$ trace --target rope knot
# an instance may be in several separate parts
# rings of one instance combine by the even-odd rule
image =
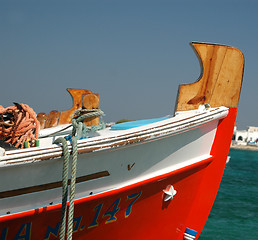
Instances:
[[[72,124],[73,125],[72,136],[75,136],[77,132],[77,138],[79,139],[87,137],[87,134],[91,131],[97,132],[96,131],[106,128],[105,127],[105,125],[103,121],[100,122],[99,125],[93,125],[89,127],[84,124],[83,123],[84,120],[88,118],[96,117],[100,117],[104,116],[104,112],[102,110],[98,109],[77,109],[74,113],[73,115]]]

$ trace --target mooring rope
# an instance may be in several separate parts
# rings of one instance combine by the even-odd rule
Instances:
[[[68,179],[69,161],[69,152],[67,142],[64,138],[60,137],[61,138],[56,139],[54,143],[61,143],[63,148],[63,152],[64,158],[62,176],[62,207],[61,224],[61,228],[59,234],[60,240],[64,240],[65,238],[66,220],[67,206],[68,188]]]
[[[78,117],[74,117],[72,120],[73,127],[71,140],[72,150],[72,157],[71,178],[70,189],[69,204],[67,234],[67,240],[72,240],[73,228],[74,205],[75,193],[76,178],[77,164],[78,155],[77,146],[77,140],[82,137],[86,137],[85,135],[88,131],[103,128],[103,123],[98,128],[97,126],[87,127],[81,122],[87,118],[101,116],[105,113],[97,108],[96,110]],[[65,240],[66,226],[67,205],[68,189],[68,183],[69,161],[69,151],[66,139],[61,137],[54,141],[54,143],[61,143],[63,147],[63,153],[64,157],[62,179],[63,179],[62,194],[62,205],[61,224],[61,228],[59,234],[60,240]]]
[[[71,179],[71,186],[70,195],[69,202],[70,200],[69,207],[68,220],[67,239],[72,239],[73,229],[73,224],[74,208],[75,190],[76,179],[77,161],[78,152],[77,151],[77,138],[73,136],[71,140],[73,149],[72,148],[73,154],[72,162]]]

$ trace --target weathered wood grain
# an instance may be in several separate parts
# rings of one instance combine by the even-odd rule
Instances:
[[[44,129],[45,127],[45,123],[47,118],[47,114],[42,112],[40,113],[38,113],[37,116],[37,120],[39,121],[40,125],[40,129]]]
[[[48,114],[46,119],[44,128],[49,128],[54,127],[58,125],[58,121],[60,116],[60,112],[56,111],[58,110],[54,110],[52,111]]]
[[[242,53],[239,49],[222,45],[199,43],[191,43],[192,46],[200,62],[201,68],[201,74],[199,79],[197,82],[190,84],[180,85],[179,89],[177,102],[175,110],[177,111],[181,111],[197,109],[199,105],[208,103],[212,107],[224,106],[236,108],[238,105],[242,82],[244,65],[244,57]]]
[[[85,109],[91,110],[94,109],[98,109],[99,107],[99,94],[95,93],[87,93],[82,95],[82,108]],[[85,125],[89,126],[96,125],[96,126],[99,125],[99,117],[91,117],[89,118],[88,118],[83,121]]]
[[[71,109],[64,111],[62,111],[60,117],[59,121],[59,125],[69,123],[73,122],[72,121],[71,117],[75,110],[81,107],[82,105],[82,95],[88,93],[92,93],[91,91],[82,89],[67,89],[67,90],[70,94],[73,99],[73,106]]]

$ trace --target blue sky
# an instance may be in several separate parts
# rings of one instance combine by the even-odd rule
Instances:
[[[6,107],[12,105],[13,101],[29,104],[36,112],[48,112],[55,109],[61,111],[71,108],[72,102],[65,88],[84,88],[100,94],[101,109],[106,113],[105,122],[116,121],[122,118],[133,119],[160,117],[173,113],[178,85],[184,83],[190,83],[196,81],[200,73],[199,62],[189,45],[190,41],[212,42],[234,46],[242,50],[245,56],[245,68],[244,79],[237,120],[237,126],[241,129],[251,125],[258,126],[257,92],[258,88],[258,2],[249,0],[241,1],[235,0],[213,1],[123,0],[43,1],[24,1],[0,0],[0,73],[1,85],[0,104]]]

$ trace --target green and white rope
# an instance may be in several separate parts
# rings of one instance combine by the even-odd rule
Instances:
[[[73,229],[73,224],[74,208],[75,190],[76,180],[77,162],[78,155],[77,148],[77,140],[75,136],[73,136],[71,140],[72,142],[72,148],[73,146],[72,153],[73,154],[72,161],[71,180],[71,185],[70,196],[69,201],[70,201],[69,205],[68,220],[67,239],[72,239]]]
[[[64,158],[62,176],[62,208],[61,223],[61,227],[59,235],[60,236],[60,240],[64,240],[65,238],[66,220],[67,206],[68,188],[68,179],[69,161],[69,152],[67,142],[65,139],[66,138],[61,138],[56,139],[54,143],[61,143],[62,145]]]
[[[94,131],[96,131],[104,128],[104,124],[102,123],[101,123],[97,126],[93,126],[89,127],[85,126],[82,122],[87,118],[102,116],[104,115],[104,113],[103,111],[99,109],[95,109],[95,111],[89,112],[77,118],[73,118],[72,123],[73,127],[72,134],[74,137],[77,131],[77,139],[79,139],[82,137],[86,137],[87,133],[93,130]]]
[[[82,116],[72,119],[72,124],[73,126],[71,142],[72,146],[72,161],[71,178],[70,189],[69,206],[68,217],[67,236],[67,240],[72,240],[73,228],[74,204],[75,194],[76,176],[78,155],[77,146],[77,139],[80,139],[82,137],[86,137],[86,134],[90,131],[94,131],[99,130],[105,128],[103,123],[98,126],[91,127],[87,127],[81,122],[87,118],[100,116],[104,115],[104,112],[96,108],[95,110],[82,115]],[[69,155],[70,155],[66,139],[61,137],[54,141],[55,144],[61,143],[62,144],[64,160],[63,164],[62,183],[62,208],[61,223],[61,227],[59,235],[60,240],[65,240],[66,226],[67,205],[68,191],[68,183],[69,161]]]

